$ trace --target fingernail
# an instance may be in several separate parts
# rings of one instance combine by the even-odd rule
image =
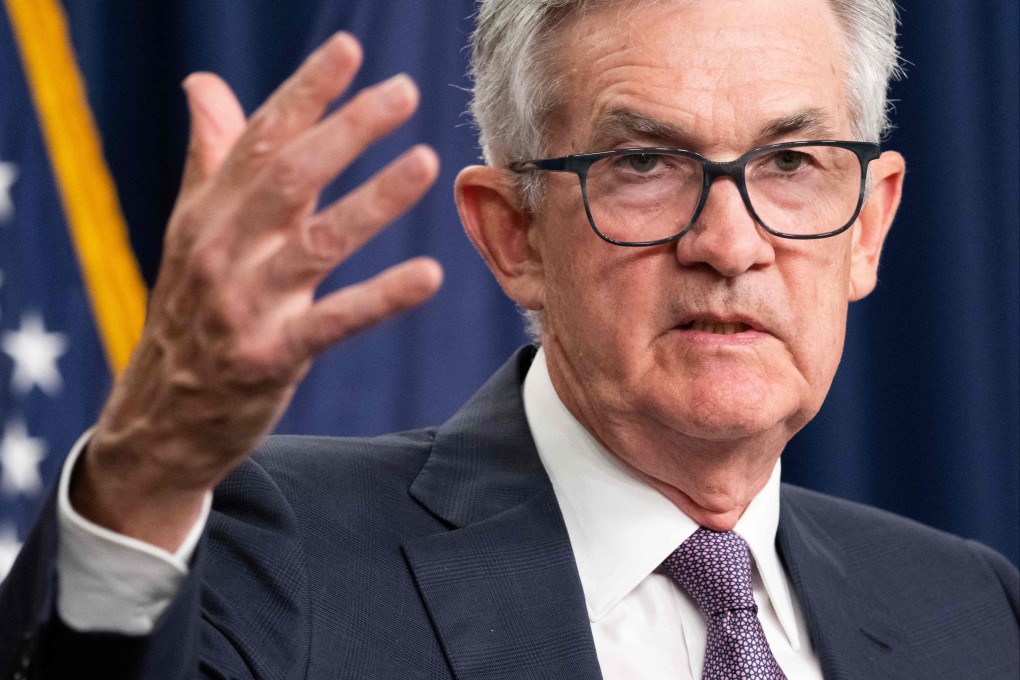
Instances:
[[[380,93],[383,101],[385,105],[392,108],[396,108],[405,103],[414,86],[412,81],[407,74],[402,73],[392,77],[383,84]]]

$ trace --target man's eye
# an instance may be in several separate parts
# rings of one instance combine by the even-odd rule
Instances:
[[[659,164],[661,160],[660,156],[653,154],[631,154],[624,157],[625,164],[627,169],[640,173],[646,173],[655,169]]]
[[[784,172],[791,172],[800,168],[808,159],[807,154],[792,150],[784,150],[774,154],[773,159],[776,168]]]

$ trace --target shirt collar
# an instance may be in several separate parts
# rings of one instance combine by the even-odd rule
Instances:
[[[543,350],[539,349],[525,378],[523,396],[525,412],[539,455],[553,486],[571,542],[592,624],[603,618],[697,529],[699,525],[602,446],[570,413],[559,398],[551,382]],[[775,547],[779,515],[780,466],[778,461],[768,482],[751,503],[733,530],[746,540],[768,596],[793,649],[801,647],[788,582]]]

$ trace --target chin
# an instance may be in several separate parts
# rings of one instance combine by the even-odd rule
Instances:
[[[735,441],[751,439],[772,431],[777,426],[777,421],[773,419],[764,419],[749,417],[747,413],[714,412],[709,414],[695,413],[684,419],[684,423],[678,423],[679,429],[689,436],[706,441]]]
[[[798,409],[769,386],[756,381],[715,379],[692,381],[667,392],[669,399],[656,399],[654,408],[661,420],[674,430],[699,439],[714,441],[747,439],[775,430],[778,425],[785,426]]]

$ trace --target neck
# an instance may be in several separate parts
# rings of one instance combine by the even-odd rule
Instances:
[[[717,454],[709,454],[703,458],[674,453],[671,460],[650,465],[646,457],[637,458],[626,452],[618,453],[613,449],[609,449],[699,525],[715,531],[731,531],[742,517],[748,506],[769,481],[779,455],[761,457],[754,455],[724,463],[717,462]]]

